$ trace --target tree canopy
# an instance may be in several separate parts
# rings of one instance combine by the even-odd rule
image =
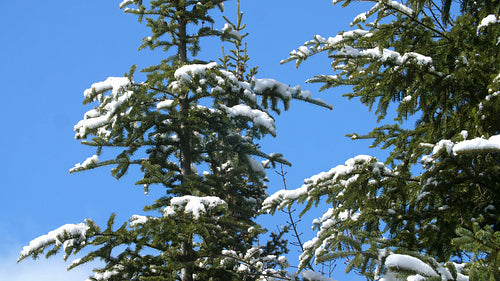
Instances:
[[[500,280],[500,231],[499,227],[500,151],[499,93],[500,89],[500,4],[496,1],[364,1],[373,5],[350,23],[352,29],[328,38],[317,35],[289,54],[283,63],[294,61],[298,67],[312,56],[325,53],[332,67],[332,74],[318,74],[307,82],[322,84],[321,91],[348,86],[347,99],[358,99],[386,123],[367,133],[348,134],[352,140],[369,139],[373,146],[390,151],[387,160],[360,154],[329,170],[306,179],[300,188],[279,191],[266,198],[265,169],[275,164],[290,164],[280,154],[263,152],[258,142],[263,136],[276,134],[272,113],[279,114],[295,99],[330,108],[326,103],[312,98],[309,92],[273,80],[257,78],[257,68],[248,67],[241,12],[220,30],[204,26],[204,22],[215,22],[209,12],[216,7],[223,9],[223,1],[156,1],[124,0],[120,6],[146,23],[152,33],[143,39],[142,48],[163,48],[171,57],[143,70],[148,78],[140,83],[134,81],[135,66],[123,77],[111,77],[85,91],[85,103],[97,103],[75,127],[76,138],[97,149],[96,154],[73,168],[72,172],[113,165],[112,175],[120,179],[131,165],[140,165],[143,177],[136,182],[147,191],[152,186],[164,187],[166,195],[144,209],[158,213],[150,216],[135,216],[115,230],[113,214],[104,231],[90,219],[81,224],[67,225],[34,240],[21,253],[20,258],[55,255],[62,247],[68,256],[92,245],[95,249],[71,265],[76,266],[97,258],[105,261],[105,267],[96,270],[93,280],[326,280],[321,274],[304,270],[312,264],[347,259],[347,271],[353,270],[371,280]],[[254,221],[259,212],[289,211],[297,203],[304,203],[302,214],[312,210],[324,213],[312,222],[317,236],[303,244],[298,270],[304,272],[301,277],[289,270],[284,254],[288,248],[279,233],[265,246],[255,245],[256,237],[265,231]],[[216,36],[232,44],[232,49],[216,63],[196,59],[201,37]],[[117,148],[116,159],[99,160],[102,149]],[[351,0],[340,0],[333,3],[349,7]]]
[[[266,195],[266,169],[277,163],[291,164],[278,153],[266,153],[260,149],[259,140],[266,135],[276,136],[276,129],[272,113],[279,114],[282,108],[288,111],[290,100],[294,99],[329,108],[328,104],[312,98],[309,92],[274,80],[256,78],[257,68],[247,66],[248,57],[244,40],[242,13],[238,11],[234,23],[226,17],[226,24],[219,30],[205,24],[215,23],[211,11],[217,8],[224,10],[223,0],[189,1],[157,1],[125,0],[119,6],[127,13],[137,15],[140,22],[145,22],[151,33],[144,38],[140,48],[161,49],[170,55],[158,64],[141,70],[146,74],[146,81],[135,82],[135,65],[122,77],[110,77],[84,91],[84,104],[96,103],[74,127],[76,139],[82,139],[83,144],[96,147],[96,154],[71,169],[71,173],[112,165],[111,174],[119,180],[132,165],[138,165],[143,175],[135,184],[143,186],[146,194],[150,188],[165,188],[165,195],[143,210],[151,211],[153,215],[134,215],[128,221],[115,228],[115,214],[111,215],[104,229],[88,218],[84,223],[66,225],[34,240],[22,250],[19,260],[44,254],[48,257],[63,249],[67,258],[85,248],[94,248],[88,254],[72,263],[70,268],[98,259],[105,263],[90,280],[251,280],[285,274],[286,260],[279,255],[286,250],[278,240],[259,246],[255,244],[257,236],[265,231],[254,220]],[[222,57],[217,61],[201,61],[196,58],[202,37],[217,37],[233,46],[226,55],[222,48]],[[115,149],[115,159],[100,160],[101,151]]]
[[[301,259],[301,267],[314,258],[317,262],[346,258],[350,261],[347,270],[354,268],[371,279],[398,280],[465,280],[467,275],[473,280],[496,280],[500,278],[498,217],[499,191],[498,101],[499,49],[498,2],[407,1],[403,3],[382,0],[372,1],[373,5],[368,11],[357,16],[350,25],[356,28],[326,39],[318,35],[293,52],[284,62],[295,61],[298,66],[311,56],[326,52],[331,60],[334,75],[316,75],[309,82],[323,84],[323,90],[344,85],[352,86],[352,91],[344,95],[350,99],[358,99],[370,109],[374,109],[379,121],[395,115],[394,122],[377,127],[367,134],[348,134],[353,139],[372,139],[372,146],[390,150],[390,155],[383,163],[374,157],[363,155],[357,156],[330,170],[307,179],[301,188],[277,193],[267,199],[264,205],[271,212],[281,208],[289,208],[294,202],[305,202],[304,212],[325,201],[331,208],[324,213],[321,219],[314,222],[318,235],[306,244]],[[352,1],[333,1],[348,6]]]

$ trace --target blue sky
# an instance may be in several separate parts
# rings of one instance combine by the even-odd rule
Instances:
[[[3,103],[0,118],[6,128],[0,142],[0,274],[0,280],[85,280],[90,272],[88,267],[67,273],[61,257],[16,263],[17,255],[29,241],[67,223],[79,223],[88,217],[103,225],[111,212],[118,212],[118,221],[124,221],[134,214],[142,212],[142,207],[155,199],[154,191],[145,196],[141,187],[136,187],[132,184],[139,176],[133,171],[119,181],[111,177],[107,168],[69,175],[69,169],[93,154],[93,150],[80,144],[74,138],[73,127],[91,107],[82,105],[84,91],[94,82],[103,81],[110,76],[121,76],[135,63],[141,68],[157,63],[165,54],[160,51],[137,50],[142,38],[149,35],[146,27],[138,23],[134,15],[124,14],[118,7],[120,1],[104,1],[100,0],[72,1],[53,0],[49,1],[8,1],[3,4],[4,13],[0,20],[0,71]],[[357,102],[340,97],[345,89],[328,90],[318,94],[319,85],[307,85],[303,82],[315,74],[330,73],[328,57],[322,56],[309,59],[297,70],[294,63],[278,64],[289,52],[317,34],[327,37],[336,35],[338,31],[349,29],[349,23],[361,10],[357,7],[346,9],[332,6],[329,0],[304,1],[292,0],[254,0],[241,2],[241,6],[247,26],[250,66],[259,66],[258,78],[272,78],[291,85],[300,84],[335,107],[333,111],[298,102],[293,103],[290,110],[277,117],[277,137],[264,139],[263,151],[283,153],[294,166],[286,168],[288,188],[299,188],[303,179],[331,168],[358,154],[380,155],[379,151],[368,148],[368,142],[354,142],[343,136],[347,133],[366,132],[375,125],[373,114]],[[217,60],[221,53],[219,44],[212,44],[201,53],[204,59]],[[268,170],[271,179],[269,194],[281,188],[281,180]],[[235,0],[226,4],[226,16],[235,19]],[[309,238],[310,220],[305,217],[299,225]],[[261,219],[270,230],[278,223],[267,216]],[[223,22],[220,16],[215,17],[220,20],[213,28],[222,28]]]

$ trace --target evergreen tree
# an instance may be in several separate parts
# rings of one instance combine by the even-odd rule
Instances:
[[[286,110],[293,98],[329,108],[327,104],[311,98],[309,92],[273,80],[255,78],[256,68],[249,69],[243,30],[242,15],[239,11],[236,23],[228,21],[220,31],[206,25],[215,23],[210,11],[218,6],[223,11],[223,0],[189,0],[159,1],[125,0],[119,5],[128,13],[134,14],[150,28],[152,34],[145,38],[140,48],[161,48],[171,56],[157,64],[142,70],[146,75],[146,80],[139,83],[134,80],[135,65],[124,77],[112,77],[94,84],[84,92],[85,103],[96,103],[95,108],[87,112],[82,120],[75,126],[76,138],[81,139],[83,144],[96,147],[97,153],[69,171],[76,172],[112,165],[112,175],[118,179],[126,173],[131,165],[139,165],[143,177],[136,182],[147,192],[151,186],[165,187],[165,196],[144,209],[160,215],[135,215],[116,229],[114,222],[115,215],[111,215],[106,227],[102,228],[88,218],[84,223],[65,225],[32,241],[21,253],[19,260],[29,257],[35,258],[44,253],[49,257],[63,248],[66,259],[86,247],[93,249],[83,257],[73,262],[70,268],[98,259],[104,262],[104,266],[96,270],[93,280],[254,280],[262,276],[283,275],[280,266],[286,266],[286,260],[268,257],[284,246],[271,241],[276,247],[255,247],[256,236],[264,231],[254,221],[265,195],[266,168],[276,163],[289,164],[280,154],[265,154],[257,143],[263,136],[276,134],[274,121],[269,112],[280,113],[280,102]],[[202,37],[218,37],[234,45],[228,55],[224,54],[219,63],[195,60]],[[102,149],[118,149],[115,159],[99,160]],[[199,174],[198,168],[207,170]]]
[[[500,125],[499,121],[500,23],[498,1],[424,1],[408,0],[403,3],[389,0],[379,0],[366,12],[356,17],[351,24],[357,28],[326,39],[318,36],[292,52],[285,62],[295,60],[298,66],[309,57],[325,51],[332,60],[333,75],[318,75],[308,82],[323,83],[322,90],[350,84],[352,91],[344,95],[350,99],[357,98],[370,109],[374,108],[378,119],[388,122],[365,135],[350,134],[351,139],[372,139],[374,147],[391,150],[384,164],[374,157],[363,155],[357,156],[330,170],[307,179],[302,187],[296,190],[280,191],[268,198],[263,205],[267,211],[273,212],[297,202],[306,204],[303,213],[324,200],[331,206],[314,224],[318,236],[304,245],[300,266],[304,268],[313,258],[317,263],[346,257],[349,261],[347,271],[355,269],[371,280],[500,280],[500,227],[499,223],[500,197]],[[351,1],[333,1],[348,6]],[[396,116],[393,122],[386,120],[388,116]],[[389,108],[397,108],[393,115]]]

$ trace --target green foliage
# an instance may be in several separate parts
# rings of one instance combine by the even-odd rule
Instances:
[[[458,237],[453,239],[453,243],[468,252],[473,253],[469,266],[470,280],[499,280],[500,276],[500,232],[494,230],[491,226],[487,225],[482,228],[479,227],[479,223],[475,222],[472,227],[472,231],[461,227],[456,229]]]
[[[414,257],[433,268],[433,273],[424,280],[463,280],[465,272],[469,274],[471,280],[498,280],[497,241],[499,210],[499,151],[496,145],[485,148],[472,148],[478,142],[497,137],[500,132],[498,117],[498,76],[500,72],[500,57],[498,16],[500,7],[498,2],[478,2],[462,1],[460,7],[455,7],[452,1],[405,1],[403,5],[396,1],[371,1],[375,4],[369,11],[356,17],[351,24],[357,28],[326,39],[318,35],[291,53],[284,62],[295,60],[298,66],[310,56],[325,52],[332,60],[333,75],[316,75],[309,82],[322,84],[322,90],[349,85],[352,91],[344,95],[350,99],[357,98],[386,123],[363,135],[349,134],[352,139],[372,139],[372,146],[390,150],[385,167],[374,158],[358,156],[331,170],[308,179],[302,187],[296,190],[279,192],[264,201],[265,209],[270,212],[289,207],[296,202],[305,204],[304,212],[324,201],[332,207],[314,224],[318,232],[316,238],[307,243],[301,258],[301,267],[313,259],[317,262],[346,258],[350,261],[347,270],[355,269],[370,279],[403,280],[424,274],[415,268],[388,267],[385,258],[398,253]],[[449,261],[466,262],[466,267],[456,267]],[[347,6],[351,1],[333,1]],[[394,115],[394,122],[385,120]]]
[[[214,20],[209,11],[216,7],[223,9],[223,0],[191,0],[157,1],[126,0],[119,5],[127,13],[135,14],[151,31],[151,35],[144,38],[140,49],[148,47],[153,50],[161,46],[165,52],[175,47],[175,53],[158,64],[141,70],[146,74],[146,81],[136,82],[134,78],[135,66],[123,77],[112,77],[94,84],[85,93],[84,104],[96,104],[75,127],[75,139],[81,139],[83,144],[96,147],[96,154],[69,171],[78,172],[111,165],[111,175],[118,179],[125,175],[132,166],[139,166],[142,176],[135,184],[143,186],[146,194],[150,188],[164,188],[166,195],[143,209],[157,215],[141,216],[135,215],[117,229],[112,215],[104,232],[88,219],[85,224],[69,225],[69,232],[62,228],[41,238],[42,243],[32,243],[21,255],[20,260],[30,256],[34,258],[47,251],[47,258],[64,248],[67,257],[87,247],[94,249],[72,264],[72,268],[96,259],[104,262],[104,267],[95,270],[94,280],[254,280],[262,276],[285,276],[286,260],[279,257],[286,249],[280,237],[272,236],[272,241],[263,249],[253,247],[259,235],[265,232],[254,220],[265,197],[266,181],[265,169],[277,163],[290,164],[281,154],[262,152],[258,141],[267,135],[275,136],[275,124],[271,113],[280,114],[280,103],[287,111],[292,98],[331,108],[326,103],[311,98],[310,93],[298,87],[292,87],[271,79],[256,79],[257,67],[247,69],[248,57],[244,43],[242,15],[238,10],[236,25],[226,18],[227,23],[221,31],[213,29]],[[233,45],[228,55],[223,52],[220,65],[194,59],[200,48],[200,39],[209,36],[217,36]],[[102,149],[115,149],[114,159],[100,160]],[[199,174],[198,168],[207,170]],[[265,160],[261,164],[256,158]]]

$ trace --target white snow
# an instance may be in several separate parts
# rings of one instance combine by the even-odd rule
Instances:
[[[325,277],[319,273],[312,271],[303,271],[302,273],[302,277],[312,281],[334,281],[336,280],[326,277]]]
[[[77,265],[79,264],[82,259],[80,258],[74,260],[68,265],[67,269],[70,270],[70,268],[72,268]]]
[[[340,180],[338,178],[351,173],[356,169],[357,169],[362,165],[369,163],[373,174],[380,175],[391,175],[392,171],[381,162],[376,161],[376,158],[366,155],[359,155],[355,157],[347,160],[344,165],[339,165],[326,172],[322,172],[309,178],[304,180],[304,184],[300,188],[288,190],[281,190],[266,198],[263,204],[263,210],[270,211],[276,205],[277,209],[281,209],[288,205],[289,205],[299,198],[308,194],[308,191],[321,183],[321,187],[316,187],[316,189],[337,184],[339,184],[345,187],[346,186],[357,179],[358,175],[354,175],[346,180]],[[375,161],[371,163],[374,159]]]
[[[228,35],[232,38],[239,40],[243,39],[242,38],[241,34],[237,31],[235,30],[231,24],[227,23],[225,23],[225,24],[221,31],[223,34],[227,34]]]
[[[453,146],[453,150],[454,154],[459,154],[479,152],[500,151],[500,135],[495,135],[487,139],[479,138],[475,138],[471,140],[466,140],[458,143]]]
[[[263,78],[265,79],[254,79],[255,85],[254,90],[261,93],[269,89],[269,90],[273,89],[277,90],[280,95],[286,100],[292,99],[291,98],[293,93],[297,91],[297,87],[290,87],[290,86],[277,81],[273,79],[269,79]]]
[[[84,138],[90,129],[94,129],[105,126],[111,122],[116,111],[120,107],[129,100],[133,93],[132,91],[127,91],[131,84],[131,81],[125,77],[110,77],[102,82],[94,83],[91,88],[84,91],[85,98],[91,98],[100,102],[100,107],[89,111],[84,115],[84,119],[80,121],[74,126],[75,138]],[[101,95],[108,90],[111,90],[111,94],[106,96]],[[97,95],[93,96],[94,91]]]
[[[306,42],[305,44],[310,45],[308,44],[313,44],[317,41],[324,45],[318,50],[324,50],[341,46],[348,40],[350,40],[362,37],[369,37],[373,34],[368,31],[361,29],[357,29],[353,30],[347,31],[337,35],[334,37],[329,37],[327,40],[319,35],[315,35],[313,41]]]
[[[363,164],[371,161],[376,158],[368,155],[359,155],[355,157],[348,159],[343,165],[339,165],[327,172],[323,172],[303,181],[311,184],[315,184],[325,179],[329,178],[333,176],[333,181],[336,181],[338,177],[347,174],[351,172],[355,169],[357,165]],[[383,169],[383,171],[390,174],[391,173],[389,169],[385,167],[385,165],[381,162],[376,162],[373,167],[379,167]]]
[[[265,127],[272,135],[276,135],[275,134],[276,127],[275,126],[274,119],[265,112],[257,109],[253,109],[247,105],[241,104],[231,107],[226,107],[225,105],[221,105],[221,108],[226,112],[227,116],[231,118],[238,117],[242,116],[251,119],[253,123],[257,126]]]
[[[368,49],[358,49],[351,46],[353,40],[358,40],[363,37],[371,37],[373,34],[369,31],[361,29],[356,29],[349,31],[340,33],[334,37],[330,37],[326,41],[322,36],[316,35],[313,40],[307,42],[303,45],[312,45],[311,50],[308,49],[303,46],[298,49],[293,51],[289,54],[291,59],[303,59],[308,56],[310,52],[330,51],[336,49],[338,49],[337,53],[332,56],[344,59],[345,57],[358,58],[363,57],[377,60],[383,63],[387,62],[391,62],[396,65],[404,65],[410,62],[412,62],[422,66],[426,66],[433,71],[432,58],[415,52],[410,52],[403,54],[386,48],[382,48],[378,46]],[[389,6],[404,10],[408,13],[412,13],[412,10],[405,6],[395,1],[383,0],[379,3],[384,3]],[[356,20],[368,16],[367,14],[362,14]],[[342,69],[341,65],[337,65],[335,69]]]
[[[434,162],[436,156],[441,149],[445,149],[449,155],[454,156],[465,154],[474,154],[492,152],[496,152],[500,151],[500,135],[493,135],[489,139],[481,138],[475,138],[470,140],[466,140],[454,143],[450,140],[443,140],[439,141],[436,145],[434,145],[432,154],[423,156],[421,161],[423,164],[432,163]],[[464,138],[468,137],[468,133],[465,130],[460,133]]]
[[[432,67],[432,58],[415,52],[406,53],[402,55],[398,52],[392,50],[386,49],[382,49],[377,47],[369,49],[360,50],[346,45],[340,51],[339,49],[338,55],[347,56],[355,58],[360,57],[368,57],[377,60],[381,62],[392,62],[397,65],[404,65],[409,61],[413,61],[419,65],[424,66],[426,65]]]
[[[307,193],[308,189],[308,185],[304,185],[301,187],[296,189],[290,190],[280,190],[265,199],[263,203],[263,210],[271,211],[273,205],[278,205],[278,210],[283,208],[292,202],[296,200]]]
[[[454,145],[452,141],[450,140],[440,140],[433,149],[433,155],[437,154],[441,149],[445,149],[448,154],[451,154]]]
[[[353,21],[350,25],[352,26],[353,24],[358,22],[362,22],[366,21],[367,17],[367,13],[365,12],[364,12],[360,14],[355,17]]]
[[[305,46],[301,46],[296,50],[292,50],[289,55],[294,55],[303,58],[307,58],[310,54],[311,53],[309,49]]]
[[[82,240],[86,240],[86,233],[89,228],[85,223],[81,223],[77,224],[66,224],[62,226],[55,230],[51,231],[47,234],[34,239],[30,242],[28,246],[24,246],[22,251],[21,251],[19,260],[27,256],[32,252],[51,244],[61,245],[66,242],[68,237],[72,240],[77,239]]]
[[[123,0],[119,5],[120,9],[129,4],[133,3],[133,0]]]
[[[99,161],[98,157],[97,155],[93,155],[85,160],[82,164],[78,163],[72,168],[71,168],[69,172],[71,173],[76,171],[80,169],[84,169],[89,167],[89,166],[97,164]]]
[[[149,218],[146,216],[138,215],[134,215],[129,219],[130,223],[129,226],[131,227],[135,227],[139,225],[144,224],[148,221]]]
[[[262,164],[258,162],[258,161],[254,159],[249,155],[246,156],[246,157],[251,169],[256,173],[258,173],[264,175],[265,175],[265,170]]]
[[[185,65],[179,68],[175,71],[174,76],[176,79],[182,83],[189,82],[191,81],[191,77],[193,77],[196,75],[204,75],[207,70],[212,69],[217,67],[217,63],[213,62],[206,64],[199,64]]]
[[[157,109],[159,110],[171,107],[171,106],[174,101],[169,99],[167,99],[157,103]]]
[[[408,102],[412,100],[412,96],[410,95],[406,96],[402,99],[402,101],[400,102],[404,103]]]
[[[497,23],[499,22],[499,18],[495,15],[493,14],[491,14],[482,19],[478,27],[477,28],[477,32],[479,35],[480,29],[481,29],[488,26],[488,25]]]
[[[227,205],[226,202],[218,197],[212,196],[202,197],[187,195],[185,196],[172,198],[170,202],[170,206],[166,207],[163,212],[165,216],[170,216],[174,215],[178,212],[182,211],[186,214],[191,214],[194,219],[198,219],[202,213],[204,214],[211,210],[212,210],[219,206]]]
[[[438,273],[433,270],[431,266],[419,259],[408,255],[396,254],[391,254],[386,258],[385,265],[386,267],[391,269],[396,268],[394,269],[399,269],[415,271],[424,276],[431,277],[439,277]]]
[[[241,81],[232,73],[219,68],[218,73],[207,75],[207,70],[218,68],[218,65],[214,62],[206,64],[196,64],[183,66],[175,71],[174,75],[176,80],[169,84],[170,91],[178,91],[183,84],[188,84],[193,83],[193,76],[199,76],[201,81],[206,84],[207,78],[211,78],[216,81],[217,85],[211,85],[211,89],[212,93],[224,92],[223,86],[232,86],[232,91],[237,92],[243,90],[243,94],[252,102],[256,102],[256,96],[260,95],[269,90],[280,96],[286,104],[294,97],[301,100],[310,101],[317,104],[320,104],[326,107],[332,107],[325,102],[319,99],[312,99],[310,91],[303,91],[300,86],[293,87],[277,81],[273,79],[258,79],[253,77],[252,83]],[[203,76],[207,77],[205,78],[201,78]]]
[[[104,81],[95,83],[91,85],[91,88],[85,90],[84,92],[84,96],[85,98],[89,98],[94,91],[98,93],[104,92],[105,91],[112,90],[112,93],[115,97],[119,92],[120,90],[124,90],[128,88],[131,84],[131,81],[126,77],[109,77]]]
[[[100,272],[96,272],[94,275],[94,278],[98,281],[103,281],[108,280],[113,276],[118,274],[125,268],[121,265],[116,265],[111,268],[101,273]],[[89,279],[85,280],[88,281],[92,281]]]
[[[379,3],[381,3],[390,7],[391,8],[401,12],[408,15],[412,15],[414,12],[412,9],[396,1],[388,0],[380,0]]]
[[[468,131],[466,130],[462,130],[460,133],[464,139],[465,141],[467,139],[468,135]]]
[[[407,278],[407,281],[423,281],[427,279],[419,274],[416,275],[410,276]]]

